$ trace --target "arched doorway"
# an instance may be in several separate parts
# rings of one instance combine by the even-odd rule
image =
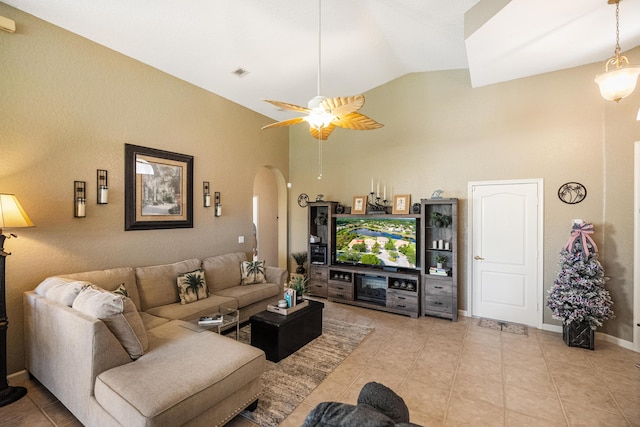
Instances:
[[[254,242],[254,252],[258,259],[265,260],[267,265],[274,265],[288,270],[287,255],[287,224],[288,220],[287,209],[287,200],[288,196],[286,182],[281,172],[272,166],[264,166],[255,174],[253,188],[253,218],[256,234]]]

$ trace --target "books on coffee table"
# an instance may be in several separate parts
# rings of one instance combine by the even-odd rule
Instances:
[[[206,316],[200,317],[198,321],[198,325],[215,325],[222,324],[223,322],[223,318],[222,314],[217,314],[210,316]]]

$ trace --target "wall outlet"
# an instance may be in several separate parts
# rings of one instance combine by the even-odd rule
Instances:
[[[243,242],[244,244],[244,236],[238,236],[238,243],[242,244]]]

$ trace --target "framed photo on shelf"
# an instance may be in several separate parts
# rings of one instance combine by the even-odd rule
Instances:
[[[408,214],[410,209],[410,201],[411,195],[394,195],[393,201],[392,214]]]
[[[351,214],[365,214],[366,212],[366,201],[367,197],[365,196],[354,196],[353,199],[353,203],[351,211]]]
[[[182,228],[193,228],[193,156],[127,144],[125,144],[125,231],[140,230]]]

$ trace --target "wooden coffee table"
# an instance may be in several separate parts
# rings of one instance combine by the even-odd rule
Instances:
[[[251,327],[251,345],[261,349],[265,352],[267,360],[277,362],[287,357],[314,339],[322,335],[322,311],[324,306],[322,302],[309,300],[309,306],[286,316],[281,314],[265,311],[256,314],[250,317]]]

